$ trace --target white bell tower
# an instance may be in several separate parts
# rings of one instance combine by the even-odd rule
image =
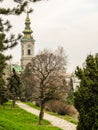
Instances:
[[[32,34],[33,31],[31,30],[30,26],[31,22],[30,21],[29,14],[27,11],[27,16],[25,22],[25,27],[24,32],[23,30],[24,35],[21,40],[21,65],[23,69],[25,68],[27,64],[31,62],[31,61],[34,56],[34,40],[31,34]]]

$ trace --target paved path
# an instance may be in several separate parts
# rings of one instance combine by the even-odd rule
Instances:
[[[65,120],[52,115],[45,113],[44,114],[44,119],[45,119],[51,122],[51,124],[60,128],[64,130],[76,130],[76,125],[73,124],[67,121],[65,121]],[[37,110],[21,102],[16,102],[17,105],[21,108],[29,112],[38,116],[39,114],[39,110]]]

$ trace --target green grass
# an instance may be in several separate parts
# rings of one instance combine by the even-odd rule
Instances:
[[[40,107],[39,107],[35,105],[31,102],[22,102],[38,110],[40,110]]]
[[[11,108],[11,104],[9,103],[8,102],[5,106],[5,107],[0,106],[0,130],[62,130],[56,127],[51,126],[49,122],[45,120],[44,119],[43,124],[42,126],[38,125],[38,117],[19,108],[17,106],[13,109]]]
[[[67,115],[60,115],[56,113],[53,113],[52,111],[52,115],[54,115],[68,121],[76,125],[78,124],[78,121],[72,118],[71,116]]]
[[[67,115],[60,115],[56,113],[50,112],[45,110],[46,113],[59,117],[72,123],[76,125],[78,124],[78,121],[72,118],[71,116]],[[33,103],[29,102],[26,102],[24,103],[38,110],[40,110],[40,107],[35,106]]]

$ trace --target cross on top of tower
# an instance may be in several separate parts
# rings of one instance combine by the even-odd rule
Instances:
[[[25,24],[29,23],[30,24],[29,12],[27,10],[27,16],[26,17]]]

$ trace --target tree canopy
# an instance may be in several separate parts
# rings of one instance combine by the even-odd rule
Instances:
[[[27,69],[29,73],[30,71],[30,75],[32,75],[32,82],[33,82],[35,86],[34,88],[34,92],[32,94],[32,99],[35,100],[39,101],[41,109],[40,116],[40,123],[38,124],[41,124],[42,119],[43,115],[43,111],[45,103],[50,100],[53,99],[64,100],[66,98],[67,88],[65,78],[66,71],[67,57],[64,53],[64,49],[61,47],[59,48],[53,52],[53,51],[46,49],[42,51],[32,59],[31,63],[28,64],[26,69]]]
[[[10,100],[11,98],[13,100],[12,105],[12,107],[15,107],[15,100],[17,99],[21,99],[21,98],[23,91],[23,86],[20,78],[17,74],[14,68],[13,69],[13,74],[9,77],[7,78],[8,82],[8,88]]]
[[[80,85],[78,91],[75,92],[75,106],[76,108],[79,112],[79,121],[78,125],[77,130],[97,130],[98,128],[98,54],[97,54],[94,56],[90,54],[91,55],[88,55],[85,61],[85,63],[82,68],[78,67],[77,66],[76,73],[75,71],[77,77],[81,80]]]

